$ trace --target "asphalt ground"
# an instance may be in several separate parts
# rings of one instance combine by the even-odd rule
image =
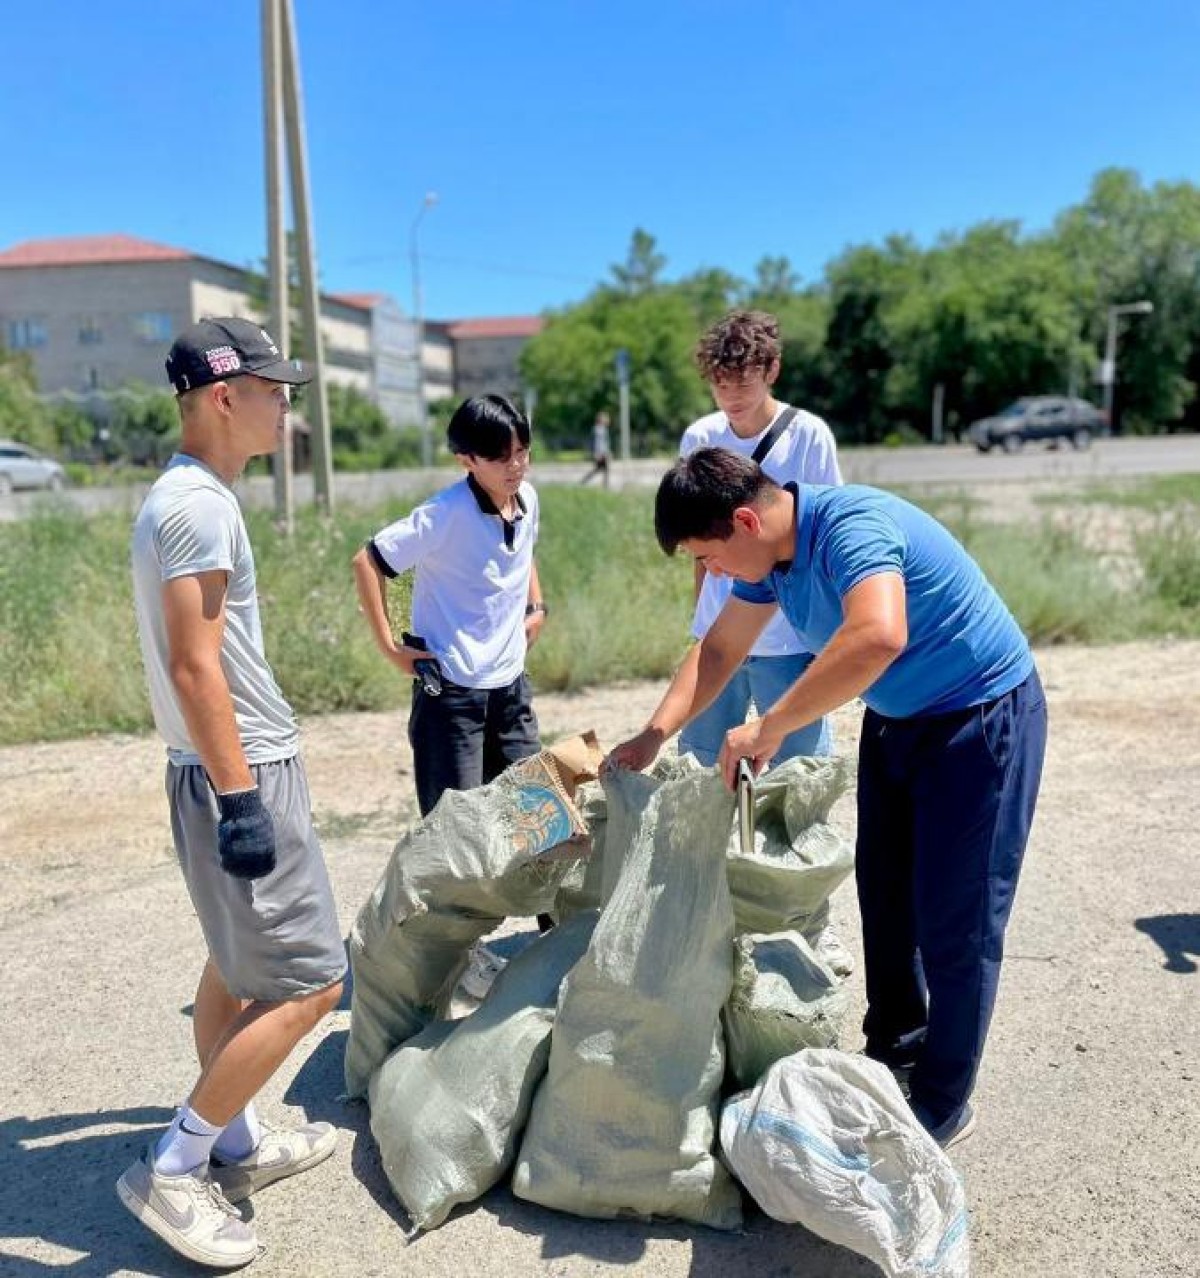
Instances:
[[[976,1278],[1195,1278],[1200,1272],[1200,1015],[1200,930],[1199,643],[1049,650],[1038,655],[1050,702],[1051,736],[1043,793],[1009,938],[1003,988],[976,1097],[980,1129],[953,1157],[966,1182]],[[193,1081],[189,1009],[203,946],[169,850],[159,744],[147,736],[0,749],[0,864],[12,895],[0,907],[0,959],[6,978],[0,1034],[0,1274],[7,1278],[196,1274],[120,1207],[112,1183],[164,1124]],[[341,1129],[338,1153],[318,1169],[269,1189],[251,1207],[267,1253],[252,1267],[258,1278],[305,1275],[447,1278],[518,1274],[577,1276],[628,1272],[642,1278],[868,1277],[878,1272],[866,1260],[749,1210],[744,1233],[727,1235],[675,1223],[586,1220],[521,1203],[503,1186],[410,1244],[369,1133],[367,1108],[340,1100],[348,1012],[343,1008],[302,1044],[262,1095],[263,1111],[278,1118],[302,1110]],[[316,718],[303,726],[315,805],[345,928],[375,884],[392,842],[408,773],[391,765],[403,730],[393,715]],[[557,733],[594,726],[609,745],[641,720],[661,689],[637,685],[539,701],[544,730]],[[851,888],[834,896],[834,916],[854,953],[860,945]],[[855,715],[838,716],[839,748],[854,750]],[[854,806],[843,800],[834,817],[851,834]]]

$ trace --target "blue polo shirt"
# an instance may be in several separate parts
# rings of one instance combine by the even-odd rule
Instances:
[[[752,603],[776,603],[810,651],[819,653],[843,622],[842,598],[859,582],[881,572],[900,573],[905,584],[908,646],[862,697],[867,705],[882,715],[898,718],[960,710],[998,697],[1023,682],[1033,670],[1032,653],[1014,618],[974,561],[946,529],[933,518],[895,495],[865,486],[786,485],[797,505],[795,556],[790,563],[781,563],[760,583],[736,582],[733,596]]]

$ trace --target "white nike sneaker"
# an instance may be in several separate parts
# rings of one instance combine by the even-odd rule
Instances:
[[[476,942],[471,951],[469,963],[460,980],[461,989],[471,998],[481,1002],[487,995],[494,981],[507,964],[507,960],[498,955],[482,942]]]
[[[222,1269],[238,1268],[256,1259],[263,1251],[251,1226],[243,1221],[204,1168],[178,1176],[166,1176],[155,1171],[152,1144],[139,1160],[124,1172],[116,1184],[117,1194],[130,1212],[178,1253],[200,1263]]]
[[[261,1139],[258,1147],[240,1160],[224,1159],[214,1150],[209,1167],[211,1176],[230,1203],[239,1203],[270,1184],[314,1167],[332,1155],[337,1145],[337,1131],[330,1124],[323,1122],[308,1123],[294,1128],[289,1128],[263,1121]]]

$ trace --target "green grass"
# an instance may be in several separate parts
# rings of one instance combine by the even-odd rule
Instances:
[[[134,622],[128,560],[129,516],[83,516],[58,507],[0,527],[0,670],[4,670],[6,695],[0,702],[0,744],[146,729],[151,725]],[[652,494],[549,486],[543,490],[539,571],[551,613],[529,663],[536,688],[573,690],[628,678],[666,679],[687,645],[692,573],[687,556],[664,557],[652,536]],[[1167,480],[1139,486],[1142,498],[1126,503],[1156,512],[1149,524],[1140,520],[1131,537],[1138,569],[1116,580],[1082,537],[1082,520],[1046,515],[1038,524],[1004,525],[983,521],[975,504],[962,494],[918,494],[916,500],[939,515],[977,558],[1034,642],[1109,643],[1143,637],[1200,636],[1200,541],[1194,536],[1193,486]],[[300,714],[339,710],[387,710],[407,703],[407,682],[378,656],[358,612],[349,560],[365,537],[408,508],[394,502],[371,510],[345,510],[330,524],[303,510],[293,540],[280,539],[264,511],[248,515],[257,562],[267,653],[287,695]],[[393,615],[399,625],[408,617],[408,578],[392,586]],[[1079,507],[1067,496],[1067,513]]]
[[[1200,474],[1172,474],[1087,484],[1072,495],[1065,491],[1037,494],[1034,500],[1041,505],[1064,505],[1070,503],[1140,509],[1155,512],[1166,512],[1184,505],[1200,506]]]

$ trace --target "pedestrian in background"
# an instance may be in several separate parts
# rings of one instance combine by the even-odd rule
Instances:
[[[591,448],[593,465],[591,470],[580,480],[580,484],[586,484],[599,473],[605,488],[609,488],[609,472],[611,457],[610,424],[609,414],[602,411],[597,413],[592,430]]]

